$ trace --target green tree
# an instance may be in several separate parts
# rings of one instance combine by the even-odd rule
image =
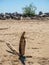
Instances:
[[[22,9],[23,11],[23,15],[31,16],[36,14],[35,13],[36,7],[34,5],[30,4],[28,5],[30,6],[26,6]]]

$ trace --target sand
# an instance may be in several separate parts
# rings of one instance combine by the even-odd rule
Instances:
[[[18,56],[7,52],[6,50],[11,50],[7,47],[6,43],[10,43],[16,50],[18,53],[19,51],[19,42],[21,35],[23,32],[23,31],[27,32],[25,34],[26,39],[26,43],[25,56],[32,56],[32,58],[26,58],[25,63],[25,65],[49,65],[49,20],[42,20],[44,21],[40,20],[0,20],[0,65],[22,65],[21,61],[20,61]]]

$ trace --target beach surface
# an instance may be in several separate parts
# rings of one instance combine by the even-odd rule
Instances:
[[[49,20],[0,20],[0,65],[23,65],[19,59],[19,56],[17,55],[11,54],[13,53],[8,53],[7,50],[9,50],[10,52],[10,50],[6,44],[7,43],[8,43],[13,46],[13,49],[14,47],[16,51],[19,52],[19,41],[21,36],[24,31],[27,33],[25,33],[26,41],[25,56],[32,56],[32,58],[26,58],[25,63],[25,65],[49,65]]]

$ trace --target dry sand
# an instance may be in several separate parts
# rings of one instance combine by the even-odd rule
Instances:
[[[32,58],[26,58],[25,63],[25,65],[49,65],[49,20],[43,20],[45,21],[39,20],[0,20],[0,65],[22,65],[22,64],[18,58],[18,56],[16,55],[11,54],[6,51],[7,50],[11,50],[7,47],[6,43],[10,43],[16,50],[17,52],[19,49],[19,43],[20,37],[23,31],[27,32],[26,33],[25,35],[26,39],[26,47],[25,56],[32,56]]]

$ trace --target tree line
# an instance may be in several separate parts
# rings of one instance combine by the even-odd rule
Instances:
[[[17,19],[20,20],[21,16],[24,17],[31,17],[31,18],[35,17],[39,18],[40,17],[44,17],[48,16],[49,18],[49,13],[43,13],[41,10],[37,16],[36,12],[36,8],[37,10],[36,6],[32,5],[34,4],[30,4],[22,8],[22,13],[23,11],[22,15],[21,13],[14,12],[16,13],[7,13],[3,14],[5,13],[0,13],[0,19],[4,19],[2,20],[7,19],[11,19],[9,18],[13,19]]]

